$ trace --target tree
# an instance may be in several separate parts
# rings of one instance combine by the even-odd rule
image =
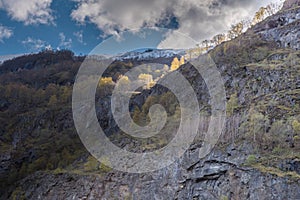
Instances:
[[[228,38],[233,39],[237,37],[242,34],[244,27],[243,23],[241,22],[238,23],[233,25],[232,24],[231,28],[228,33]]]
[[[165,64],[164,65],[163,70],[164,72],[168,72],[169,70],[169,66]]]
[[[55,106],[57,103],[57,99],[56,95],[52,95],[49,100],[48,105],[49,106]]]
[[[180,66],[185,64],[185,60],[183,56],[180,58]]]
[[[213,41],[216,46],[220,44],[226,40],[226,38],[225,34],[219,34],[213,37]]]
[[[250,132],[253,136],[254,143],[255,142],[262,142],[263,135],[266,134],[267,127],[268,127],[270,122],[269,121],[268,117],[263,115],[262,113],[258,112],[252,108],[251,108],[249,112],[250,112]]]
[[[132,118],[134,123],[136,123],[138,125],[145,125],[146,123],[146,115],[145,117],[144,113],[142,113],[138,106],[135,106],[133,110]]]
[[[62,89],[60,99],[63,103],[69,102],[70,101],[72,92],[71,88],[69,88],[66,86],[62,86],[61,91]]]
[[[282,7],[282,3],[273,3],[269,4],[266,8],[266,14],[269,16],[276,14],[281,8]]]
[[[207,49],[208,51],[209,46],[209,42],[210,44],[209,40],[204,40],[202,43],[206,51]]]
[[[101,78],[99,82],[97,91],[97,95],[99,95],[99,97],[105,97],[109,95],[110,95],[113,90],[115,84],[112,79],[112,77],[105,77]]]
[[[245,19],[241,21],[243,25],[244,30],[242,31],[245,31],[251,27],[251,19]]]
[[[114,83],[112,79],[112,77],[104,77],[100,79],[99,85],[103,85],[112,84]]]
[[[252,21],[252,25],[254,25],[260,22],[264,19],[265,19],[266,14],[266,10],[268,10],[264,7],[261,7],[255,14],[255,15]]]
[[[140,74],[138,77],[139,81],[140,79],[145,85],[146,83],[146,87],[144,88],[148,89],[152,87],[154,84],[155,86],[155,82],[153,80],[153,76],[151,74],[147,74],[143,73],[144,74]]]
[[[180,63],[177,57],[175,57],[172,62],[171,64],[170,71],[174,71],[178,69],[180,65]]]

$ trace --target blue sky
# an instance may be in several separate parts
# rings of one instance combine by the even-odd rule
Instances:
[[[201,0],[189,0],[185,1],[177,0],[168,1],[154,0],[12,0],[0,0],[0,56],[6,55],[30,53],[37,52],[47,48],[58,49],[69,49],[73,51],[77,54],[87,54],[105,39],[112,35],[119,36],[120,32],[128,30],[135,30],[144,27],[149,27],[157,26],[175,29],[182,33],[191,37],[197,41],[208,39],[214,35],[228,30],[230,26],[242,19],[251,18],[260,6],[264,6],[272,2],[276,2],[281,0],[267,0],[263,1],[259,0]],[[130,37],[130,43],[137,43],[134,45],[129,45],[129,43],[123,42],[123,46],[127,46],[129,49],[135,47],[154,47],[164,40],[164,44],[170,44],[170,46],[178,46],[185,43],[171,34],[168,35],[169,38],[162,37],[160,32],[149,32],[153,33],[145,40],[140,40]],[[115,48],[120,48],[116,51],[127,49],[115,43],[116,46],[103,46],[105,53],[109,54],[113,52]]]
[[[96,45],[101,41],[101,37],[102,31],[98,29],[93,23],[79,24],[70,18],[70,13],[75,7],[75,2],[64,0],[59,1],[54,1],[51,5],[51,9],[55,10],[55,19],[54,23],[40,24],[34,24],[26,25],[23,21],[19,22],[10,18],[5,10],[0,10],[0,24],[5,27],[13,31],[12,37],[2,39],[0,43],[0,55],[27,53],[36,52],[48,47],[55,49],[70,49],[79,54],[86,54]]]

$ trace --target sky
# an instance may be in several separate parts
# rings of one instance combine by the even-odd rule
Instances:
[[[123,51],[128,47],[131,49],[135,47],[159,47],[166,48],[183,47],[186,42],[184,38],[189,37],[196,41],[201,41],[228,30],[232,24],[236,23],[243,19],[251,18],[260,7],[280,0],[164,0],[54,0],[0,0],[0,56],[30,53],[34,53],[46,49],[70,49],[78,55],[84,55],[89,53],[99,44],[106,41],[111,36],[115,36],[116,40],[115,45],[102,45],[103,53],[111,54],[115,51]],[[158,27],[165,28],[165,31],[151,29],[147,37],[142,40],[133,37],[137,35],[141,38],[139,29],[146,27]],[[128,42],[124,42],[122,39],[125,30],[127,34]],[[177,30],[175,32],[167,31],[169,29]],[[123,47],[116,42],[122,42]]]

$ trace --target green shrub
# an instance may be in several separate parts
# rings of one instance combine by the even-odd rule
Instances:
[[[249,155],[245,162],[245,165],[252,165],[256,163],[257,162],[256,157],[255,155]]]
[[[229,101],[227,103],[226,107],[226,111],[227,115],[232,116],[236,108],[237,110],[238,106],[238,101],[237,94],[235,93],[231,95]]]
[[[84,170],[87,171],[94,171],[99,169],[99,163],[93,156],[89,156],[86,163],[84,165]]]

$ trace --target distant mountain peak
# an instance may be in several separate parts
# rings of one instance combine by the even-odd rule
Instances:
[[[115,57],[116,60],[128,60],[132,59],[141,60],[157,58],[169,58],[180,55],[180,56],[184,56],[186,53],[186,51],[184,50],[164,49],[146,48],[141,48],[143,49],[139,49],[125,53],[121,55]]]

